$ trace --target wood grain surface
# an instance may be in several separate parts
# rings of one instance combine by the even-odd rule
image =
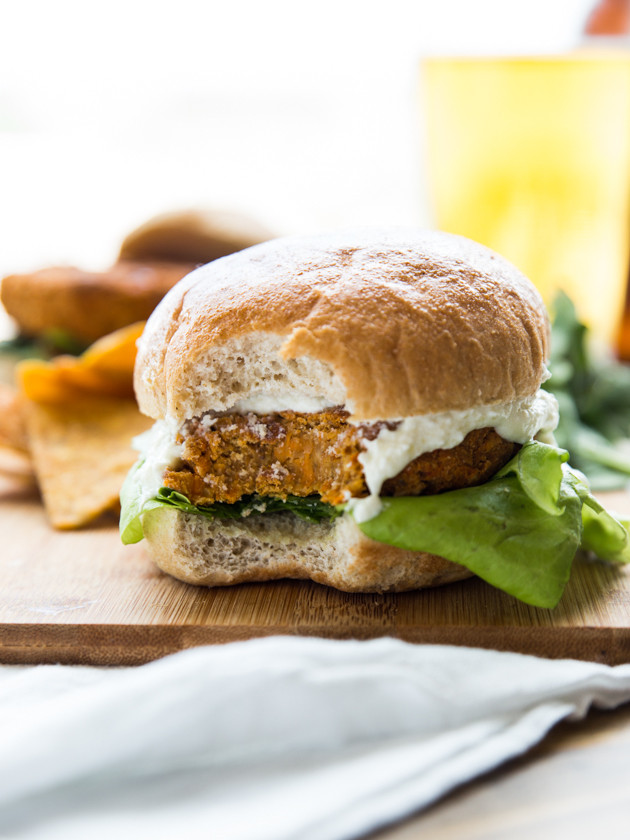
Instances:
[[[36,663],[53,662],[120,665],[142,663],[186,647],[280,634],[366,639],[388,635],[419,643],[458,644],[524,652],[553,658],[570,657],[616,664],[630,661],[630,569],[576,559],[572,577],[560,605],[552,611],[529,607],[475,579],[439,588],[401,594],[367,595],[348,594],[307,582],[291,581],[209,589],[183,584],[156,570],[141,545],[121,546],[114,519],[82,531],[64,532],[51,530],[35,491],[25,482],[4,480],[0,484],[0,663]],[[619,511],[630,512],[630,496],[616,494],[605,502]]]

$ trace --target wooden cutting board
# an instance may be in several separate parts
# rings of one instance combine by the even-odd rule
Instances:
[[[391,635],[415,643],[446,643],[517,651],[551,657],[572,657],[615,664],[630,661],[630,569],[583,561],[575,562],[572,579],[559,606],[552,611],[529,607],[475,579],[419,592],[378,595],[347,594],[315,584],[293,581],[210,589],[187,586],[156,570],[141,545],[122,547],[114,520],[77,532],[55,532],[50,528],[35,491],[12,481],[0,483],[0,663],[68,663],[121,665],[142,663],[187,647],[279,634],[365,639]],[[616,493],[605,502],[619,512],[630,512],[630,495]]]

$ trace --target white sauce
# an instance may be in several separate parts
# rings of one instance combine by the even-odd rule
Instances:
[[[245,414],[250,413],[263,414],[289,410],[302,413],[321,412],[335,405],[323,397],[314,397],[292,393],[281,395],[254,394],[235,403],[229,411],[234,413]]]
[[[376,516],[381,508],[379,496],[383,483],[400,472],[406,465],[421,454],[438,449],[449,449],[460,444],[471,430],[492,426],[503,439],[522,444],[533,438],[538,432],[549,435],[558,424],[558,405],[554,396],[541,389],[533,396],[519,399],[513,402],[479,407],[461,411],[451,411],[404,418],[395,430],[383,429],[375,440],[365,442],[365,450],[358,458],[362,465],[370,495],[364,499],[351,500],[351,508],[356,521],[363,522]]]
[[[503,439],[522,444],[536,436],[542,440],[552,440],[551,434],[558,424],[558,405],[554,396],[541,389],[535,395],[506,403],[478,407],[461,411],[452,411],[402,418],[395,430],[382,429],[374,440],[364,440],[365,450],[359,457],[370,493],[365,499],[349,499],[349,506],[357,522],[367,521],[377,515],[382,508],[379,496],[383,483],[400,472],[406,465],[421,454],[438,449],[449,449],[460,444],[471,430],[492,426]],[[141,498],[143,503],[154,496],[162,485],[163,474],[166,469],[178,466],[182,452],[182,445],[175,443],[179,427],[173,420],[158,420],[151,429],[134,439],[134,445],[145,459],[135,476],[141,487]],[[232,412],[261,414],[284,410],[307,412],[321,411],[332,406],[323,398],[287,395],[286,399],[262,395],[258,395],[236,403]],[[206,425],[210,427],[214,421],[209,417]]]
[[[165,470],[179,464],[183,445],[175,443],[178,429],[177,424],[172,421],[164,420],[158,420],[150,429],[133,439],[132,444],[144,460],[135,475],[135,481],[140,489],[140,505],[154,497],[162,485]]]

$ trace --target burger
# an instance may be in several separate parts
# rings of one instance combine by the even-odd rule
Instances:
[[[272,234],[258,222],[240,213],[214,210],[202,211],[190,210],[164,214],[151,219],[130,233],[123,241],[116,262],[104,271],[88,271],[72,266],[56,266],[4,277],[0,290],[0,300],[19,330],[19,339],[4,348],[25,355],[50,355],[56,352],[79,353],[99,338],[132,323],[146,320],[158,303],[172,287],[198,265],[227,255],[271,238]]]
[[[214,586],[300,577],[351,592],[403,591],[456,581],[474,575],[528,603],[549,608],[558,602],[580,544],[613,561],[628,560],[628,534],[621,523],[603,510],[552,438],[558,415],[556,399],[541,387],[548,376],[549,323],[541,298],[531,283],[509,262],[470,240],[439,232],[392,228],[277,239],[215,261],[192,272],[169,292],[150,318],[139,342],[134,384],[140,410],[156,420],[152,429],[136,441],[141,453],[122,490],[121,535],[126,544],[144,539],[160,569],[187,583]]]

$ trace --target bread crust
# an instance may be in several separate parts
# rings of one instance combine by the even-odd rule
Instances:
[[[465,567],[428,553],[405,550],[371,540],[364,535],[348,515],[322,523],[306,522],[290,513],[274,513],[234,520],[214,520],[164,507],[147,512],[143,518],[144,531],[150,552],[158,567],[175,578],[190,584],[213,587],[291,578],[307,579],[348,592],[401,592],[444,584],[471,577],[472,573]]]
[[[224,381],[208,385],[201,401],[191,398],[190,381],[203,379],[201,372],[218,351],[252,333],[278,337],[277,358],[287,366],[308,357],[327,367],[345,390],[345,404],[353,420],[398,418],[510,401],[536,392],[544,377],[550,325],[540,296],[533,286],[512,264],[475,242],[445,233],[398,227],[279,239],[259,245],[197,269],[169,293],[150,319],[139,345],[135,387],[141,409],[152,417],[171,416],[181,420],[206,410],[226,408],[233,396]]]
[[[121,245],[119,260],[132,260],[161,259],[171,261],[189,261],[195,263],[206,263],[272,238],[274,234],[254,219],[241,213],[215,210],[186,210],[156,216],[128,234]]]

